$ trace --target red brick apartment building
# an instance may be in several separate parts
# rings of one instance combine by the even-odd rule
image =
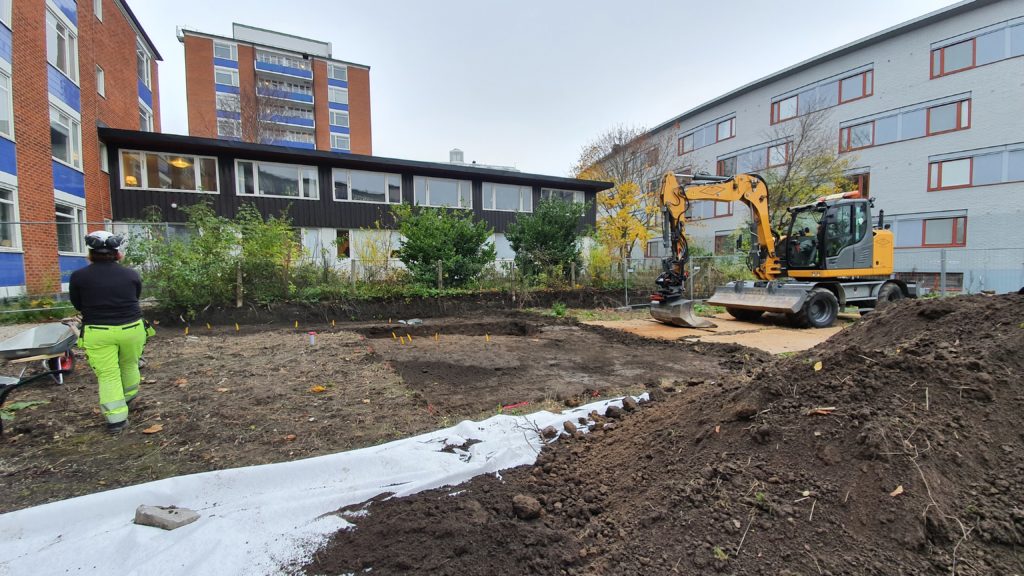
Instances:
[[[230,38],[179,28],[178,39],[183,43],[185,52],[189,134],[193,136],[240,140],[245,142],[368,155],[372,155],[369,67],[332,58],[331,43],[275,32],[235,23]]]
[[[71,272],[87,263],[83,237],[89,225],[96,226],[112,217],[106,147],[98,140],[97,127],[106,127],[160,131],[157,66],[161,57],[124,0],[0,0],[0,297],[56,292],[65,286]]]

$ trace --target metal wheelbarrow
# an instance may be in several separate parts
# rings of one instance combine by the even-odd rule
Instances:
[[[64,375],[70,373],[74,370],[75,359],[72,349],[78,339],[78,332],[74,327],[61,323],[49,323],[26,330],[9,339],[0,342],[0,358],[12,366],[21,365],[21,371],[17,377],[7,376],[0,376],[0,407],[1,409],[8,395],[14,390],[24,385],[46,378],[52,378],[57,384],[64,384]],[[42,369],[28,374],[29,366],[36,361],[42,362]],[[0,418],[0,434],[3,434],[3,422]]]

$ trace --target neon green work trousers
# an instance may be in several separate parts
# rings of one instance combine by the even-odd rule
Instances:
[[[85,325],[78,344],[86,351],[88,362],[95,372],[98,381],[100,409],[109,424],[113,424],[125,421],[128,417],[128,402],[138,394],[141,379],[138,363],[147,339],[147,333],[142,320],[119,326]]]

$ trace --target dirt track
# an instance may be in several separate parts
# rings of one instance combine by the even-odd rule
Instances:
[[[1024,433],[1019,423],[1024,403],[1024,296],[1009,295],[903,302],[877,313],[814,349],[766,366],[749,382],[737,377],[720,386],[708,382],[678,389],[603,431],[602,423],[581,439],[564,439],[543,452],[535,465],[504,472],[501,480],[482,476],[462,485],[369,504],[354,530],[340,532],[307,569],[313,574],[335,574],[372,569],[373,574],[707,574],[953,574],[1024,574],[1024,500]],[[535,497],[543,511],[537,520],[522,520],[513,510],[513,496]]]

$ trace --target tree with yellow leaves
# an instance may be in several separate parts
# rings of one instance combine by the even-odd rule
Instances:
[[[597,219],[596,226],[598,238],[615,258],[621,260],[629,257],[635,248],[645,246],[648,240],[658,233],[661,218],[659,194],[662,175],[673,170],[673,164],[685,165],[685,159],[677,156],[669,139],[656,137],[640,127],[628,127],[620,125],[609,130],[584,147],[571,173],[578,178],[607,181],[613,184],[612,188],[599,193],[597,197]]]

